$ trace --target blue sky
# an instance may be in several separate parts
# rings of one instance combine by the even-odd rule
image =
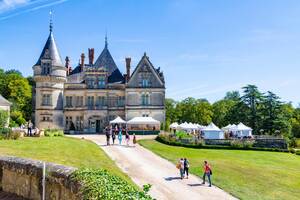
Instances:
[[[70,55],[72,66],[76,65],[82,52],[87,53],[87,48],[95,47],[95,57],[99,55],[104,46],[104,40],[106,29],[108,34],[109,48],[120,70],[125,73],[125,66],[124,57],[131,56],[134,67],[145,51],[154,65],[161,68],[165,75],[167,91],[167,96],[179,100],[191,96],[197,98],[207,98],[211,103],[222,98],[226,91],[237,90],[247,84],[255,84],[263,91],[269,90],[275,92],[285,101],[291,101],[297,106],[300,100],[300,1],[296,0],[225,0],[130,0],[126,1],[122,0],[5,0],[0,2],[0,67],[7,69],[14,68],[19,70],[25,75],[31,75],[33,66],[37,60],[49,33],[49,10],[53,9],[54,27],[54,33],[62,58]]]

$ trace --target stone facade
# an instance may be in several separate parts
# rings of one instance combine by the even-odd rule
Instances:
[[[37,63],[33,66],[34,74],[34,79],[36,83],[35,94],[35,124],[39,129],[48,128],[56,128],[63,129],[67,132],[73,132],[96,133],[102,132],[103,128],[108,125],[109,121],[118,116],[126,120],[130,120],[134,117],[143,116],[149,116],[162,122],[165,122],[165,83],[163,74],[160,69],[154,67],[145,53],[131,74],[130,58],[126,58],[126,74],[122,74],[116,65],[108,49],[107,38],[103,50],[94,63],[94,49],[89,49],[88,62],[85,64],[85,55],[81,53],[81,59],[79,64],[72,70],[68,56],[63,66],[53,35],[51,26],[50,34],[45,46]]]
[[[36,161],[27,159],[23,159],[14,157],[0,157],[0,190],[6,192],[15,194],[26,199],[38,200],[42,199],[42,195],[43,163],[40,161]],[[51,163],[46,163],[45,195],[45,199],[52,200],[73,200],[82,199],[80,191],[81,184],[78,182],[73,181],[70,176],[77,169],[75,168],[62,166]]]

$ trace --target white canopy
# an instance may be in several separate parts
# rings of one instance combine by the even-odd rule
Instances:
[[[118,115],[114,120],[110,121],[110,124],[124,124],[127,122],[120,117]]]
[[[177,122],[175,122],[171,124],[170,127],[170,128],[175,129],[179,126]]]
[[[135,125],[142,124],[147,124],[156,125],[161,123],[159,121],[154,119],[151,117],[134,117],[134,118],[128,121],[127,124],[137,124]]]
[[[240,123],[234,127],[233,130],[236,131],[252,131],[252,129],[251,128],[247,126],[242,123]]]
[[[203,129],[203,131],[221,131],[212,121],[210,124]]]
[[[234,124],[230,124],[222,128],[222,130],[227,131],[229,131],[235,128],[237,126]]]

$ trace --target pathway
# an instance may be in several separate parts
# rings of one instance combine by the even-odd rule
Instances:
[[[180,180],[178,171],[174,165],[174,164],[156,155],[150,151],[137,144],[135,147],[131,147],[115,145],[106,146],[105,136],[101,135],[81,135],[79,136],[71,136],[73,137],[84,138],[92,141],[99,145],[123,171],[129,175],[136,184],[142,187],[145,184],[150,183],[152,186],[150,192],[151,196],[159,200],[169,200],[167,199],[178,200],[186,199],[193,200],[219,200],[236,199],[216,186],[211,187],[205,186],[201,184],[202,180],[191,174],[188,179]],[[143,138],[152,136],[142,136]]]

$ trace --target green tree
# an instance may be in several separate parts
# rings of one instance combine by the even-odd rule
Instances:
[[[172,122],[176,122],[178,119],[177,120],[176,105],[176,101],[172,99],[168,98],[166,99],[165,100],[166,117],[166,121],[168,121],[172,123]]]
[[[0,129],[5,127],[6,126],[8,121],[7,122],[8,118],[8,112],[0,109]]]
[[[261,115],[260,113],[261,109],[261,105],[260,107],[263,98],[263,94],[258,90],[257,86],[253,85],[248,85],[242,88],[244,93],[244,94],[241,98],[241,99],[244,103],[244,104],[248,106],[249,110],[245,110],[245,111],[247,114],[247,123],[253,128],[253,132],[257,134],[258,133],[261,126]]]
[[[224,98],[226,100],[232,100],[237,102],[240,101],[240,95],[239,91],[229,91],[231,92],[227,92]]]
[[[225,98],[216,102],[212,105],[213,111],[213,118],[212,118],[214,123],[218,125],[219,127],[223,127],[231,123],[228,117],[229,113],[233,108],[237,102],[236,102],[233,100],[225,99]]]

